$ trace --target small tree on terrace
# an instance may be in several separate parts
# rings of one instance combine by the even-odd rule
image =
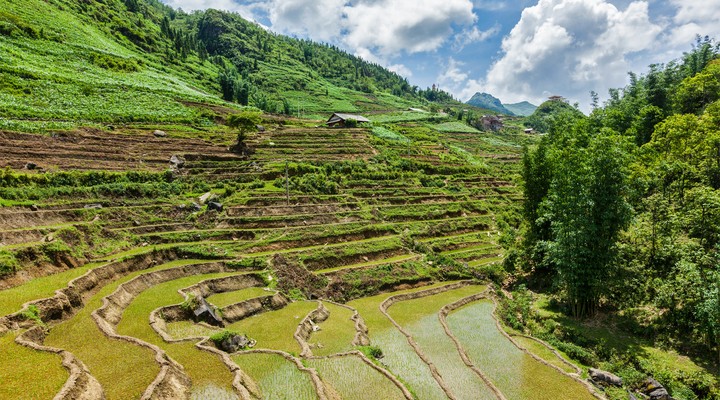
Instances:
[[[247,148],[245,141],[248,133],[256,129],[257,125],[261,122],[261,113],[253,111],[245,111],[238,114],[230,115],[227,120],[227,125],[238,130],[237,143],[231,147],[231,151],[242,153],[247,153]]]

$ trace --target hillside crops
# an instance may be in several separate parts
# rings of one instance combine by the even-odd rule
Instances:
[[[120,131],[67,131],[52,151],[34,143],[58,138],[5,132],[0,145],[9,150],[24,141],[33,152],[9,152],[0,191],[8,206],[0,210],[2,251],[18,264],[5,273],[1,289],[3,395],[19,398],[45,398],[55,393],[123,399],[159,395],[201,398],[365,398],[369,391],[382,398],[498,398],[503,389],[499,383],[495,390],[465,363],[438,318],[441,307],[469,296],[490,295],[485,286],[470,284],[467,279],[483,282],[500,276],[497,218],[507,209],[517,207],[518,193],[514,184],[519,148],[502,139],[467,133],[442,133],[423,121],[384,126],[407,140],[364,129],[332,129],[276,124],[268,120],[268,129],[247,139],[254,154],[242,158],[217,145],[168,130],[168,137],[155,138],[149,128],[127,127]],[[195,322],[182,310],[199,296],[206,298],[226,321],[223,328]],[[247,335],[256,345],[227,356],[209,339],[227,330]],[[468,355],[487,352],[486,344],[467,335],[464,327],[455,328]],[[467,306],[472,318],[496,330],[491,309]],[[24,392],[21,372],[31,369],[46,377]],[[197,206],[201,198],[223,204],[220,212]],[[23,161],[31,157],[42,172],[23,170]],[[184,160],[167,171],[170,156]],[[552,370],[550,379],[572,379]],[[102,149],[114,142],[118,151],[107,152]]]

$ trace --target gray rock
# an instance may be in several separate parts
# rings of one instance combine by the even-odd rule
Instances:
[[[614,386],[621,387],[623,383],[621,378],[609,372],[593,368],[589,368],[589,374],[590,378],[596,383],[601,384],[609,384]]]
[[[254,347],[256,342],[244,335],[234,335],[222,341],[219,345],[220,349],[228,353],[234,353],[240,350],[247,348]]]
[[[644,382],[642,392],[648,396],[652,400],[672,400],[672,398],[664,387],[658,381],[653,378],[649,378]]]
[[[265,127],[261,125],[257,125],[256,128],[258,132],[264,132],[266,131]]]
[[[167,135],[167,133],[161,130],[155,130],[153,133],[154,136],[157,137],[166,137]]]
[[[210,304],[203,298],[199,297],[198,301],[198,305],[193,312],[195,321],[198,322],[202,321],[215,326],[223,326],[223,321],[217,314],[214,307]]]
[[[221,203],[215,202],[209,202],[207,206],[208,210],[220,212],[224,211],[223,210],[223,206]]]
[[[36,204],[32,204],[30,207],[31,211],[38,211],[39,209],[39,208]]]
[[[193,201],[190,206],[191,211],[196,212],[201,211],[202,207],[198,204],[194,202]]]
[[[200,204],[205,204],[217,197],[216,193],[208,192],[199,197],[198,199]]]
[[[169,162],[173,168],[177,168],[178,169],[183,167],[185,163],[185,159],[183,157],[176,155],[172,155],[169,161]]]
[[[85,209],[101,209],[104,207],[100,204],[89,204],[84,206]]]

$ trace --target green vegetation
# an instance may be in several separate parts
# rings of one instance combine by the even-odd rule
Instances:
[[[140,293],[125,310],[117,330],[119,334],[137,338],[160,347],[167,352],[170,357],[184,366],[186,372],[193,382],[193,395],[199,390],[210,385],[217,391],[228,393],[232,393],[232,381],[233,377],[219,358],[209,353],[196,348],[192,342],[166,344],[148,323],[150,313],[160,307],[176,303],[182,298],[177,291],[204,280],[229,276],[229,274],[225,273],[185,277],[156,285]]]
[[[317,399],[317,394],[308,373],[300,371],[296,365],[279,354],[255,353],[246,353],[233,356],[233,361],[257,383],[264,398],[311,400]]]
[[[14,342],[18,333],[6,333],[0,337],[0,360],[12,361],[12,365],[4,365],[0,370],[0,377],[3,383],[0,387],[0,398],[24,399],[53,398],[63,386],[69,375],[67,371],[61,366],[61,359],[58,355],[40,352],[24,347]],[[28,384],[28,377],[37,376],[38,371],[42,371],[42,382],[33,379],[33,384]]]
[[[352,342],[356,333],[355,328],[355,323],[351,319],[353,312],[348,309],[333,304],[323,303],[330,313],[330,317],[325,321],[319,323],[320,330],[312,333],[308,341],[314,356],[328,356],[334,354],[341,353],[353,350]]]
[[[154,354],[143,347],[103,336],[91,315],[118,286],[146,271],[133,271],[95,289],[76,285],[62,317],[43,300],[89,271],[121,260],[156,271],[203,262],[223,263],[231,271],[263,274],[266,285],[296,301],[283,308],[265,307],[252,316],[218,329],[186,321],[167,323],[167,332],[175,338],[204,337],[219,341],[236,331],[257,340],[256,348],[280,351],[287,355],[246,352],[232,358],[257,383],[265,398],[317,398],[310,375],[288,359],[316,368],[331,396],[395,398],[401,395],[391,381],[357,357],[303,358],[294,334],[299,322],[318,306],[316,298],[345,302],[358,309],[369,330],[370,346],[353,347],[355,328],[351,310],[326,302],[331,316],[307,340],[316,356],[329,356],[357,349],[401,380],[418,399],[447,398],[426,364],[378,307],[388,297],[463,279],[477,279],[476,285],[393,305],[389,311],[428,358],[457,398],[493,397],[480,378],[466,366],[437,318],[440,307],[483,289],[488,280],[511,292],[512,298],[500,290],[498,314],[510,333],[537,336],[583,367],[600,367],[621,375],[631,391],[649,374],[657,378],[680,400],[719,398],[716,356],[720,354],[720,224],[719,47],[703,38],[681,60],[651,67],[646,76],[631,75],[628,87],[611,91],[610,100],[586,116],[560,98],[544,103],[528,118],[507,117],[500,132],[479,132],[486,110],[460,104],[438,88],[419,89],[400,76],[332,46],[277,35],[235,14],[213,10],[185,13],[153,0],[18,0],[4,3],[0,15],[0,164],[0,316],[10,331],[0,338],[0,398],[50,398],[68,377],[56,355],[23,348],[12,341],[23,328],[40,325],[49,331],[46,344],[74,353],[100,382],[109,399],[139,398],[160,371]],[[538,362],[512,344],[494,324],[492,303],[480,300],[453,313],[447,319],[470,358],[510,398],[585,398],[590,396],[577,382]],[[192,395],[199,398],[232,397],[232,371],[216,355],[196,349],[194,341],[167,344],[147,322],[151,311],[183,301],[178,290],[226,273],[184,277],[153,285],[132,300],[119,321],[118,332],[158,346],[182,366],[193,382]],[[253,288],[210,295],[212,304],[222,307],[274,293]],[[332,111],[364,114],[373,122],[330,130],[320,125]],[[516,339],[536,355],[567,371],[572,371],[548,347],[518,335]],[[606,392],[614,400],[627,394],[619,389]],[[544,135],[526,135],[523,127],[532,126]],[[194,309],[196,298],[183,303],[186,310]]]
[[[493,303],[488,300],[481,300],[454,311],[447,318],[450,328],[457,337],[471,359],[508,398],[519,399],[590,399],[594,398],[582,384],[538,362],[512,344],[496,327],[492,315]]]
[[[657,376],[676,398],[715,399],[720,391],[716,377],[720,362],[720,300],[718,213],[718,122],[720,106],[715,88],[720,83],[718,46],[708,38],[699,39],[692,51],[676,62],[652,66],[646,76],[631,75],[631,83],[621,90],[612,90],[609,100],[586,117],[557,101],[544,117],[546,134],[538,145],[526,149],[522,164],[525,196],[522,225],[506,226],[504,244],[510,254],[505,264],[522,272],[522,282],[550,296],[551,310],[564,312],[580,319],[566,319],[559,314],[535,315],[532,296],[522,295],[506,305],[515,312],[504,312],[506,322],[515,328],[536,334],[585,365],[606,365],[609,369],[630,377],[630,387],[644,374]],[[691,376],[674,364],[673,358],[648,354],[666,354],[663,348],[689,355],[693,362],[706,366]]]
[[[330,385],[343,399],[354,400],[367,399],[367,392],[357,388],[372,388],[373,395],[383,399],[403,399],[404,397],[400,389],[382,374],[365,363],[358,356],[349,356],[351,357],[334,358],[319,360],[310,360],[309,365],[317,370],[324,382]]]

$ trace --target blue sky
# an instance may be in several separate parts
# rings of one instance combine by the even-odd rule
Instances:
[[[354,54],[387,67],[408,78],[411,84],[426,87],[437,84],[464,102],[478,91],[489,92],[507,103],[525,100],[538,104],[550,95],[563,95],[572,102],[579,102],[585,111],[589,108],[591,89],[605,96],[607,89],[626,85],[628,71],[643,73],[649,64],[671,61],[689,50],[697,34],[720,38],[720,0],[519,0],[515,1],[481,0],[162,0],[173,7],[185,10],[215,8],[237,12],[247,19],[254,20],[275,32],[335,44]]]

